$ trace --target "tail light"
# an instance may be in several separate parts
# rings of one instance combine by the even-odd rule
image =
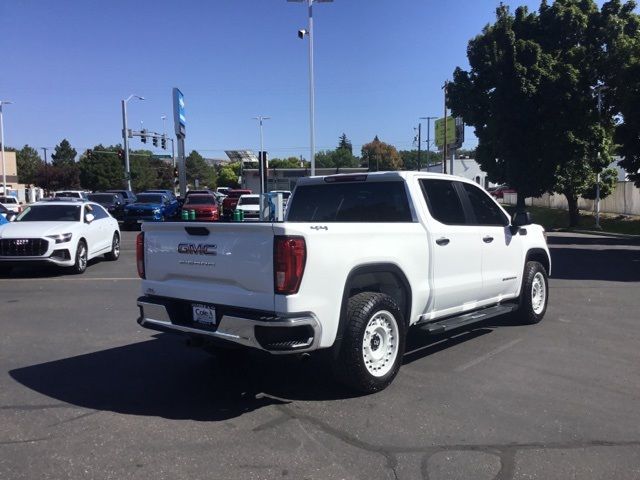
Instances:
[[[145,269],[144,246],[144,232],[140,232],[137,236],[136,241],[136,262],[137,266],[138,274],[140,278],[145,279]]]
[[[299,236],[276,236],[274,240],[274,289],[276,294],[294,294],[298,292],[303,275],[306,261],[306,246],[304,238]]]

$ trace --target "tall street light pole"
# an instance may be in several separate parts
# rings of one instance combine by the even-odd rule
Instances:
[[[123,138],[123,144],[125,155],[125,173],[127,181],[127,189],[132,190],[131,182],[130,167],[129,147],[128,138],[127,111],[127,105],[128,101],[135,97],[140,100],[144,100],[144,97],[133,94],[121,101],[122,110],[123,126],[122,134]]]
[[[308,26],[307,30],[302,29],[298,31],[298,37],[302,40],[305,36],[309,36],[309,93],[310,115],[310,150],[311,176],[315,175],[315,106],[314,83],[314,51],[313,44],[314,40],[313,29],[313,3],[330,3],[334,1],[332,0],[286,0],[290,2],[300,3],[306,1],[308,8]]]
[[[5,152],[4,132],[3,115],[3,105],[10,104],[14,103],[10,101],[0,100],[0,138],[2,163],[3,181],[3,195],[7,195],[6,173]]]
[[[259,199],[260,211],[260,219],[263,219],[265,185],[266,181],[266,171],[268,167],[267,161],[265,157],[263,135],[263,124],[264,120],[270,119],[272,117],[260,115],[252,118],[258,120],[259,124],[260,142],[259,164],[260,168],[260,195]]]
[[[48,148],[46,147],[40,147],[43,151],[44,162],[45,170],[45,191],[48,191],[48,173],[47,156],[47,152]]]
[[[431,120],[437,119],[437,117],[433,116],[428,116],[426,117],[421,117],[418,119],[423,120],[427,120],[427,142],[426,140],[427,146],[427,167],[429,166],[430,158],[430,145],[431,141],[430,136],[430,126]]]

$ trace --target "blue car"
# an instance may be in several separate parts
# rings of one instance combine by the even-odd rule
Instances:
[[[177,216],[178,210],[178,201],[166,194],[151,192],[138,193],[135,203],[125,205],[123,222],[125,230],[145,221],[161,221],[170,220]]]

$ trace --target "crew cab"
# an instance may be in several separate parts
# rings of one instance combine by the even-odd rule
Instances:
[[[142,280],[139,325],[150,329],[185,334],[208,349],[224,353],[224,347],[252,348],[278,355],[325,351],[338,380],[360,392],[374,392],[385,388],[393,380],[402,362],[407,331],[412,326],[436,335],[507,313],[524,324],[538,323],[546,312],[551,261],[542,226],[532,224],[529,212],[517,212],[512,219],[496,201],[475,183],[461,177],[423,172],[376,172],[299,179],[289,202],[284,222],[145,224],[137,239],[137,267]]]
[[[178,212],[178,203],[175,197],[170,197],[167,193],[153,192],[144,192],[137,195],[135,202],[125,206],[123,220],[125,229],[129,229],[146,221],[151,222],[163,222],[176,216]]]

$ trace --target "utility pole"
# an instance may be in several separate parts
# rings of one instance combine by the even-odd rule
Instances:
[[[260,171],[260,191],[259,204],[260,212],[259,216],[260,220],[263,220],[264,206],[264,198],[268,165],[266,157],[266,153],[264,152],[263,129],[263,121],[271,118],[267,116],[260,115],[253,118],[259,121],[260,145],[259,161]]]
[[[308,27],[305,31],[304,29],[298,30],[298,37],[302,40],[305,36],[309,36],[309,43],[308,47],[309,57],[309,89],[310,121],[310,150],[311,176],[315,176],[315,97],[314,74],[314,48],[313,44],[314,40],[313,25],[313,3],[330,3],[334,0],[286,0],[290,2],[301,3],[304,1],[307,3],[308,11]]]
[[[9,101],[4,101],[0,100],[0,141],[2,168],[3,191],[3,195],[7,195],[6,173],[5,152],[4,132],[3,115],[3,105],[8,104],[13,104]]]
[[[48,173],[47,156],[47,152],[48,148],[46,147],[41,147],[44,153],[45,176],[45,191],[49,192],[48,191],[49,187],[48,181]]]
[[[421,122],[419,122],[418,127],[418,162],[417,160],[418,167],[418,171],[422,170],[421,169]]]
[[[446,162],[447,160],[447,95],[448,81],[445,81],[443,86],[444,96],[444,128],[443,151],[443,157],[442,161],[443,169],[443,173],[446,174],[447,172]]]
[[[427,120],[427,142],[426,140],[427,146],[427,167],[429,167],[430,161],[430,141],[431,143],[430,134],[430,121],[438,118],[434,116],[428,116],[426,117],[420,117],[421,120]]]

